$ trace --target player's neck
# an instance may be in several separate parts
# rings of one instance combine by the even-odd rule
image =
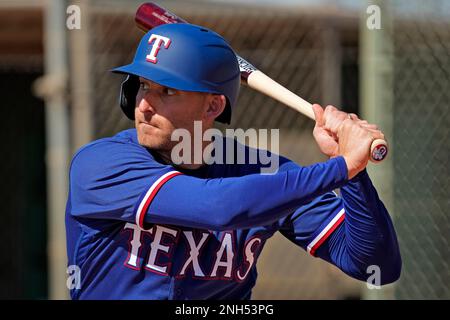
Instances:
[[[171,165],[177,168],[185,169],[190,170],[195,170],[200,168],[205,165],[205,161],[204,157],[206,156],[204,152],[206,147],[212,142],[208,141],[202,141],[201,151],[195,149],[195,146],[191,146],[190,150],[191,150],[190,154],[187,158],[191,160],[178,164],[180,162],[178,161],[175,162],[172,158],[172,151],[163,151],[161,150],[155,151],[157,154],[160,161],[166,164]],[[198,152],[200,154],[194,154]]]

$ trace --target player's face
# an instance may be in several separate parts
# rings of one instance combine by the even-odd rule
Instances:
[[[171,135],[174,130],[178,128],[184,128],[193,134],[194,121],[202,121],[204,117],[208,102],[208,94],[195,92],[180,91],[166,87],[140,77],[140,87],[136,98],[135,121],[139,143],[144,146],[160,152],[170,152],[179,141],[171,141]]]

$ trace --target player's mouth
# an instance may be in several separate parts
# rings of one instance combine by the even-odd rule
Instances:
[[[145,134],[154,134],[156,130],[160,129],[159,128],[153,124],[151,124],[147,122],[140,122],[139,125],[141,131]]]

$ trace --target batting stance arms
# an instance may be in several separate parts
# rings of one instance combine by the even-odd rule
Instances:
[[[260,165],[211,165],[184,173],[159,162],[151,152],[138,144],[135,130],[127,130],[113,137],[96,141],[82,148],[73,159],[70,174],[70,192],[67,208],[68,247],[69,264],[81,267],[81,288],[71,290],[72,298],[162,299],[249,298],[256,279],[256,259],[266,240],[278,231],[310,253],[334,264],[350,276],[363,280],[368,279],[367,266],[376,265],[381,268],[382,284],[397,280],[401,264],[397,242],[390,218],[364,171],[348,182],[345,161],[340,157],[307,167],[302,167],[282,157],[279,172],[273,175],[259,175]],[[331,190],[341,186],[342,198],[337,197]]]

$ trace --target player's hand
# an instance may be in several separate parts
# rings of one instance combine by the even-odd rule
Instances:
[[[333,106],[329,105],[324,109],[318,104],[313,104],[313,110],[315,115],[316,123],[313,134],[320,149],[324,154],[330,157],[334,157],[338,155],[338,144],[337,133],[339,128],[344,120],[349,119],[349,115],[354,120],[359,122],[363,125],[368,124],[367,121],[363,121],[353,114],[348,114],[340,110]]]
[[[313,135],[319,148],[321,152],[329,157],[333,157],[338,155],[339,149],[338,143],[337,136],[327,129],[325,125],[325,118],[324,111],[320,105],[314,103],[313,109],[315,116],[316,123],[313,131]]]
[[[332,106],[327,106],[324,111],[319,104],[313,104],[313,110],[315,115],[316,123],[313,134],[321,152],[330,157],[341,155],[345,158],[349,172],[349,178],[351,178],[366,167],[368,162],[370,146],[373,140],[379,138],[384,140],[384,136],[377,126],[359,118],[357,115],[343,112]],[[344,122],[348,123],[343,127]]]
[[[381,131],[373,129],[368,129],[356,121],[349,119],[344,120],[339,128],[337,133],[339,149],[339,155],[343,156],[346,162],[348,171],[348,178],[351,179],[366,167],[368,163],[370,146],[375,139],[385,139],[384,135]]]

